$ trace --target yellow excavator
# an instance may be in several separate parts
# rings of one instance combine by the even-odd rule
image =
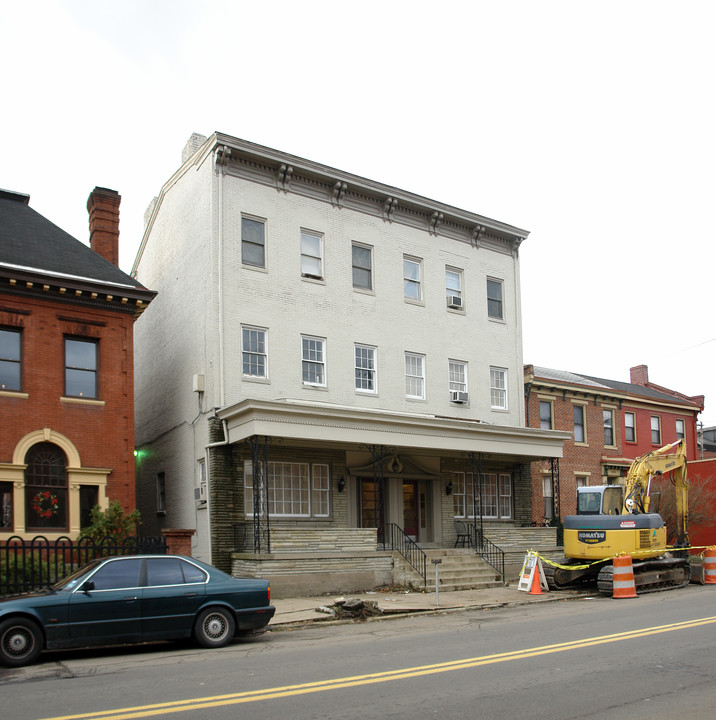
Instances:
[[[545,570],[550,588],[559,589],[597,578],[598,589],[602,595],[612,595],[612,558],[623,553],[631,555],[637,593],[652,592],[681,587],[689,584],[691,572],[687,552],[678,548],[688,548],[688,491],[686,445],[683,439],[635,459],[629,470],[624,485],[607,485],[578,488],[577,515],[565,517],[563,521],[565,562],[559,567],[547,565]],[[676,522],[674,546],[667,548],[667,527],[658,512],[660,493],[652,491],[652,478],[670,472],[675,491]]]

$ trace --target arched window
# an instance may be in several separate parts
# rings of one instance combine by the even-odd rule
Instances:
[[[32,446],[26,455],[25,488],[26,528],[34,529],[66,530],[68,525],[68,486],[66,470],[67,460],[63,451],[55,443],[43,442]]]

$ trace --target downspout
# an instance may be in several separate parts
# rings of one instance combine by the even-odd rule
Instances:
[[[219,374],[219,407],[225,407],[225,386],[224,369],[225,365],[224,350],[224,308],[223,285],[223,178],[225,173],[224,166],[232,151],[226,146],[217,149],[215,163],[218,172],[217,231],[218,257],[217,264],[218,282],[217,280],[218,296]]]

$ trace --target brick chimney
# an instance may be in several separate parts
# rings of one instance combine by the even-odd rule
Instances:
[[[649,383],[648,376],[648,365],[639,365],[634,367],[630,368],[630,383],[646,387]]]
[[[115,191],[107,188],[95,187],[87,200],[87,209],[89,213],[90,243],[90,248],[115,265],[119,264],[118,250],[119,238],[119,208],[122,197]]]

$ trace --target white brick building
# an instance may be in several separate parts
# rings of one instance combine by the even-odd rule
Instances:
[[[529,461],[561,456],[563,434],[525,428],[521,336],[519,246],[527,233],[515,227],[290,155],[217,133],[208,138],[192,135],[183,162],[148,210],[146,231],[133,270],[138,280],[159,293],[136,325],[136,386],[139,504],[147,534],[165,528],[195,528],[193,553],[220,566],[265,574],[268,562],[286,561],[293,570],[309,560],[329,573],[346,572],[344,586],[384,578],[384,569],[365,569],[366,553],[375,554],[375,544],[401,530],[422,546],[453,546],[455,539],[454,519],[479,516],[488,538],[490,523],[518,525],[529,518]],[[474,472],[481,498],[473,498],[471,477]]]

